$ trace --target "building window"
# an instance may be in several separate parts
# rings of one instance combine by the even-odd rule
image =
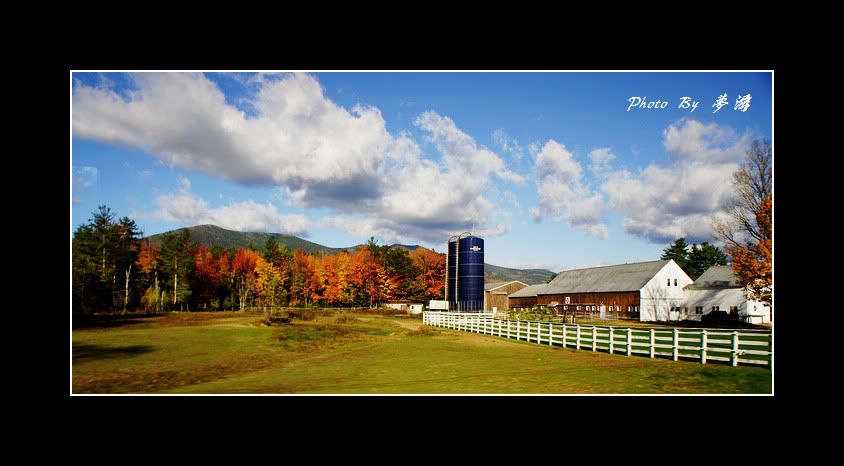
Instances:
[[[719,311],[719,306],[712,306],[712,310],[713,312],[715,311]]]
[[[684,315],[688,315],[688,307],[684,307],[683,309],[683,313]]]
[[[566,296],[568,297],[565,297],[565,304],[571,304],[570,301],[570,297]]]
[[[703,312],[703,307],[701,306],[696,306],[695,309],[695,314],[702,314]]]
[[[627,311],[629,313],[633,312],[632,311],[632,306],[628,306]]]
[[[639,311],[639,306],[635,306],[635,312],[638,313]]]
[[[566,310],[568,309],[568,306],[564,305],[563,309]]]
[[[581,306],[579,304],[577,307],[577,310],[581,310]]]
[[[731,306],[730,309],[730,314],[737,314],[738,312],[738,306]]]
[[[678,281],[676,277],[674,280],[674,285],[675,287],[678,286]]]
[[[620,306],[618,305],[616,305],[616,312],[620,312]]]
[[[669,277],[667,280],[667,286],[671,286],[671,280]]]

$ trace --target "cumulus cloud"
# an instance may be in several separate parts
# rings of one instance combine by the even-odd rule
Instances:
[[[599,148],[589,152],[589,158],[591,162],[589,168],[592,173],[596,175],[602,175],[610,169],[611,162],[615,159],[615,155],[611,153],[610,148]]]
[[[731,129],[712,124],[706,125],[694,120],[685,120],[669,126],[663,133],[665,146],[670,155],[668,164],[651,164],[637,173],[618,171],[609,174],[603,188],[612,206],[624,216],[623,223],[626,231],[657,243],[666,243],[683,236],[694,242],[713,240],[712,217],[718,214],[723,203],[732,196],[731,178],[743,159],[750,140],[749,133],[739,136]]]
[[[267,185],[284,184],[290,187],[306,205],[327,205],[334,199],[344,203],[353,202],[361,197],[377,197],[378,192],[352,189],[357,184],[371,185],[381,173],[384,159],[391,140],[379,111],[370,107],[358,106],[348,111],[325,98],[318,82],[312,76],[295,74],[272,80],[260,74],[255,78],[256,92],[248,99],[257,112],[253,118],[226,102],[225,96],[215,84],[199,73],[138,73],[130,76],[138,88],[128,92],[125,97],[109,89],[87,87],[79,83],[75,84],[73,102],[73,136],[139,147],[157,156],[174,167],[196,170],[249,185]],[[331,190],[343,192],[342,198],[330,198]]]
[[[603,222],[604,203],[601,194],[595,192],[583,181],[583,170],[570,151],[563,145],[550,139],[537,153],[535,165],[537,178],[537,190],[539,197],[539,205],[530,211],[534,221],[540,222],[546,214],[565,221],[571,226],[580,228],[588,234],[605,240],[608,235],[608,228]]]
[[[190,226],[202,224],[212,224],[228,229],[240,231],[280,232],[293,235],[306,236],[309,222],[303,215],[294,215],[282,214],[271,203],[263,204],[257,203],[252,200],[211,208],[206,200],[190,191],[191,184],[187,178],[180,178],[179,183],[179,188],[176,192],[160,195],[156,199],[159,209],[150,217],[185,226]]]
[[[482,195],[491,178],[523,185],[525,178],[509,170],[503,160],[457,127],[454,121],[433,111],[423,112],[414,122],[442,155],[441,164],[424,158],[418,144],[406,133],[390,135],[379,109],[361,104],[347,110],[328,99],[316,78],[305,74],[253,75],[244,84],[250,91],[239,106],[230,105],[219,88],[202,74],[170,73],[144,73],[130,76],[137,88],[121,94],[106,88],[94,88],[75,83],[73,101],[73,136],[142,148],[174,167],[200,171],[245,185],[272,185],[284,190],[289,202],[308,208],[328,207],[338,213],[332,225],[363,236],[376,235],[439,241],[474,224],[494,233],[508,230],[492,213],[493,204]],[[172,218],[205,219],[221,209],[209,209],[196,196],[171,194],[166,200],[173,208]],[[269,222],[241,219],[226,224],[262,225]],[[254,205],[245,206],[251,213],[259,210]],[[272,217],[271,212],[264,212],[259,218]]]
[[[429,111],[420,115],[416,120],[415,125],[431,133],[425,138],[434,144],[442,155],[448,168],[454,171],[460,171],[477,176],[485,176],[492,173],[502,179],[520,184],[524,183],[524,177],[506,169],[504,161],[493,152],[483,147],[478,147],[473,138],[459,129],[449,117],[441,116],[435,112]]]

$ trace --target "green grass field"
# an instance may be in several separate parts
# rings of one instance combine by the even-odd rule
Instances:
[[[487,394],[565,394],[592,393],[617,394],[710,393],[731,394],[746,393],[771,394],[772,372],[762,367],[711,365],[556,348],[484,335],[424,327],[418,319],[372,315],[322,316],[312,320],[268,327],[258,325],[260,314],[220,313],[185,313],[160,316],[119,318],[73,329],[72,346],[72,393],[305,393],[362,394],[398,393],[411,394]]]

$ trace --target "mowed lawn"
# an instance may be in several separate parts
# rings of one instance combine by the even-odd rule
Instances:
[[[185,313],[152,317],[128,317],[73,331],[72,366],[72,393],[241,393],[414,394],[661,394],[666,393],[705,394],[772,393],[772,373],[767,368],[681,362],[555,348],[484,335],[424,327],[418,319],[364,315],[327,316],[270,327],[257,325],[261,315],[233,313]]]

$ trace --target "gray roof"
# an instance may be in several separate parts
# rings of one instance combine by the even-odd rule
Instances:
[[[530,285],[507,296],[512,298],[529,297],[536,297],[539,291],[548,285],[544,284],[536,284],[534,285]]]
[[[641,290],[670,260],[654,261],[626,264],[561,271],[538,295],[577,293],[622,292]]]
[[[737,281],[737,279],[731,266],[713,266],[706,270],[700,277],[687,287],[694,289],[717,288],[740,288],[741,286]]]

